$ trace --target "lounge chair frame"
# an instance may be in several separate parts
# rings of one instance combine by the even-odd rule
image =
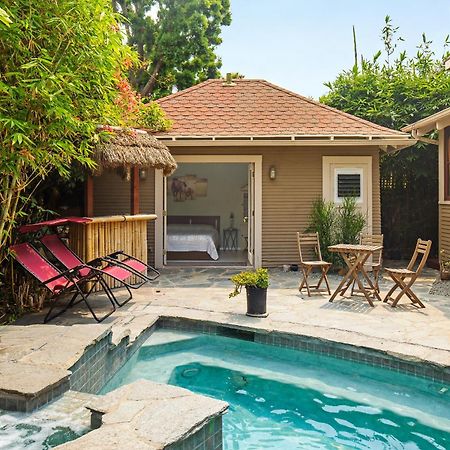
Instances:
[[[426,241],[419,238],[416,244],[415,250],[409,263],[406,269],[385,268],[385,270],[395,283],[386,295],[383,301],[385,302],[392,301],[391,306],[395,307],[401,298],[405,295],[409,298],[414,306],[420,306],[422,309],[426,307],[411,289],[424,267],[428,258],[432,244],[431,240]],[[395,298],[391,295],[398,289],[400,289],[400,293]],[[419,259],[419,262],[416,270],[413,269]]]
[[[14,255],[18,246],[26,246],[36,259],[52,268],[58,274],[50,278],[43,279],[27,264],[16,255],[16,261],[24,270],[32,275],[53,294],[49,300],[51,306],[44,319],[45,324],[64,313],[73,306],[83,301],[95,320],[100,323],[112,314],[116,309],[114,296],[102,277],[101,273],[94,267],[83,264],[68,270],[61,271],[36,250],[32,245],[28,243],[14,245],[10,247]],[[109,300],[113,309],[101,317],[98,317],[88,300],[88,299],[97,283],[101,285]],[[71,293],[73,294],[68,303],[56,314],[51,313],[57,305],[57,300],[64,295]],[[51,282],[62,279],[63,283],[59,289],[53,289],[49,286]],[[82,288],[86,282],[94,282],[86,294]],[[89,269],[89,274],[84,276],[79,275],[82,269]],[[76,301],[79,295],[82,298]]]
[[[327,274],[332,264],[324,261],[323,262],[320,247],[319,233],[301,233],[297,232],[297,240],[300,259],[300,266],[303,276],[299,286],[299,292],[306,288],[309,298],[311,295],[311,287],[317,291],[322,291],[325,289],[320,289],[321,283],[325,281],[326,289],[329,295],[331,295]],[[309,276],[314,269],[319,269],[321,274],[319,281],[316,286],[310,286],[308,279]],[[312,258],[317,254],[317,259]],[[307,251],[306,247],[310,248],[309,252]]]
[[[160,274],[156,269],[134,257],[122,251],[118,251],[106,256],[97,258],[91,261],[84,263],[76,253],[65,244],[57,234],[50,234],[41,237],[40,242],[50,253],[56,259],[67,268],[70,269],[67,264],[67,260],[64,260],[59,253],[55,251],[51,241],[49,241],[49,236],[53,240],[57,240],[57,244],[61,246],[67,254],[71,254],[71,256],[81,264],[85,264],[91,267],[95,267],[98,272],[113,279],[125,287],[128,292],[128,297],[120,303],[114,295],[114,302],[121,308],[132,299],[132,294],[131,289],[138,289],[148,282],[156,280]],[[124,281],[127,279],[120,279],[105,270],[111,266],[117,266],[130,273],[130,276],[135,275],[140,281],[134,284]],[[148,270],[155,274],[153,277],[145,275],[126,264],[118,258],[121,256],[127,259],[133,260],[145,265]]]

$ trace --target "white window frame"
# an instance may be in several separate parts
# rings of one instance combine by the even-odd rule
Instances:
[[[372,207],[373,193],[373,175],[372,171],[373,159],[373,155],[362,156],[335,155],[331,156],[322,156],[322,191],[323,199],[327,201],[335,201],[335,170],[344,169],[360,170],[363,172],[362,183],[363,189],[361,192],[362,196],[361,203],[358,203],[367,218],[367,233],[371,234],[373,225],[373,211]],[[341,204],[342,202],[337,203]]]
[[[360,194],[358,197],[354,197],[357,203],[362,204],[363,202],[364,180],[364,172],[362,168],[352,167],[344,167],[340,168],[334,168],[334,191],[335,195],[334,202],[340,205],[343,201],[344,197],[338,197],[338,175],[342,174],[345,175],[360,175]]]

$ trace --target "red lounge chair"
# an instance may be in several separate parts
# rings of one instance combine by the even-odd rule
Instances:
[[[120,283],[128,290],[129,296],[125,301],[121,302],[114,298],[117,305],[122,306],[128,302],[132,297],[130,289],[137,289],[149,281],[153,281],[160,275],[157,270],[134,257],[128,255],[121,251],[116,252],[110,255],[85,263],[55,234],[49,234],[43,236],[40,240],[46,249],[65,267],[69,269],[86,264],[91,267],[93,266],[104,275],[111,277]],[[126,281],[134,274],[140,281],[133,285]],[[146,274],[147,269],[156,275],[152,278]],[[82,275],[88,275],[89,269],[83,269]]]
[[[62,314],[75,304],[84,301],[96,322],[101,322],[108,317],[115,311],[114,296],[103,279],[100,271],[95,268],[84,265],[79,265],[63,272],[60,271],[46,259],[29,243],[24,243],[10,246],[10,248],[17,262],[28,272],[41,282],[52,294],[51,299],[51,306],[47,314],[44,319],[44,323],[46,323]],[[97,283],[100,283],[108,297],[112,305],[112,310],[102,317],[97,316],[88,301],[89,297]],[[56,304],[59,297],[69,293],[73,293],[71,299],[63,309],[55,314],[51,314]],[[87,293],[83,292],[82,288],[85,283],[91,281],[92,285]],[[76,302],[75,301],[79,295],[82,298]]]

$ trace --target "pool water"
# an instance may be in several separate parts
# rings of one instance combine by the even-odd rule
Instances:
[[[279,450],[308,449],[450,449],[450,394],[448,386],[394,372],[320,355],[270,346],[231,338],[158,330],[149,339],[104,388],[104,393],[141,378],[183,387],[198,393],[227,401],[231,408],[223,419],[224,448],[228,450],[275,449]]]
[[[31,413],[8,412],[0,410],[0,449],[17,450],[43,450],[52,448],[77,438],[89,431],[90,423],[90,413],[84,406],[90,397],[86,394],[71,392],[67,392],[60,398]]]

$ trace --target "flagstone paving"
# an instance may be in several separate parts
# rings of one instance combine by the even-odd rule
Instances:
[[[425,270],[415,286],[415,291],[427,306],[423,309],[416,308],[406,297],[394,308],[385,303],[375,301],[375,307],[370,307],[363,297],[337,298],[332,304],[328,300],[329,296],[324,293],[316,293],[309,297],[298,292],[299,272],[286,272],[276,269],[270,271],[271,284],[268,293],[268,305],[269,317],[262,319],[252,318],[245,316],[246,305],[244,293],[233,299],[227,298],[232,286],[229,279],[238,269],[220,268],[168,268],[163,270],[159,280],[134,292],[134,299],[107,319],[103,324],[112,325],[117,338],[131,331],[132,338],[140,333],[147,322],[159,316],[182,317],[235,325],[239,327],[284,331],[384,350],[389,352],[426,360],[450,367],[450,298],[428,294],[438,272],[429,268]],[[52,321],[54,325],[66,325],[95,323],[86,310],[81,306]],[[43,314],[43,313],[26,316],[18,324],[40,323]],[[386,278],[380,281],[382,296],[390,288],[391,282]],[[332,289],[336,287],[340,279],[336,273],[329,276]],[[107,303],[99,299],[99,307]]]

